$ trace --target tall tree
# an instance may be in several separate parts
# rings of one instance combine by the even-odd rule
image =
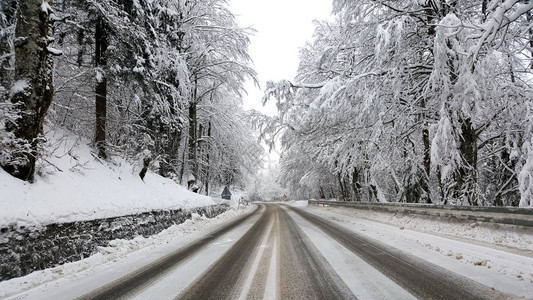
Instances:
[[[96,96],[95,103],[96,110],[95,135],[95,142],[98,149],[98,155],[103,158],[106,158],[106,149],[105,145],[106,141],[106,135],[107,101],[107,77],[106,73],[108,40],[107,33],[108,30],[104,18],[100,17],[96,19],[95,38],[95,56],[94,60],[97,74],[96,78],[95,91]]]
[[[186,1],[181,8],[182,18],[185,20],[182,25],[183,37],[183,46],[186,46],[185,56],[190,74],[190,81],[192,85],[192,93],[188,105],[188,132],[187,159],[184,163],[184,171],[197,181],[194,188],[200,188],[201,183],[200,177],[205,177],[205,167],[205,162],[198,160],[207,158],[201,155],[202,149],[206,143],[204,128],[208,128],[210,121],[214,118],[226,118],[228,115],[218,115],[216,109],[199,110],[200,105],[215,107],[230,102],[232,98],[240,99],[243,92],[244,81],[248,78],[255,80],[255,72],[249,65],[251,61],[247,52],[251,30],[237,26],[234,15],[227,9],[225,1],[215,0],[210,1]],[[212,130],[217,131],[216,126]]]
[[[21,179],[30,181],[34,179],[35,164],[38,153],[39,134],[43,133],[43,124],[46,113],[52,101],[54,90],[52,77],[53,61],[50,54],[59,54],[61,53],[48,45],[53,41],[51,28],[52,26],[51,15],[53,11],[48,1],[38,0],[19,1],[17,13],[17,22],[15,34],[15,68],[14,81],[11,91],[11,102],[15,104],[20,112],[20,116],[13,125],[6,129],[13,132],[15,136],[29,145],[30,150],[24,154],[24,159],[17,164],[7,163],[1,166],[11,174]]]

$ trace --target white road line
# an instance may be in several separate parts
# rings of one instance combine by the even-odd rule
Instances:
[[[278,255],[278,250],[277,243],[278,237],[277,234],[274,238],[272,254],[266,283],[265,288],[263,299],[276,299],[277,291],[277,279],[278,271],[277,273]]]
[[[238,300],[246,300],[253,282],[254,276],[257,272],[259,264],[264,252],[268,245],[268,240],[274,224],[274,220],[271,220],[265,235],[262,240],[258,251],[256,255],[249,271],[247,272],[245,281]]]

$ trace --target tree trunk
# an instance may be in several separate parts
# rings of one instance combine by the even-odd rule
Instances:
[[[493,158],[493,168],[495,177],[491,180],[498,184],[498,189],[494,196],[492,204],[495,206],[501,206],[508,205],[517,206],[520,201],[519,184],[516,172],[514,172],[518,161],[517,158],[512,158],[508,148],[506,147],[507,143],[507,137],[504,137],[500,144],[501,149],[499,158]]]
[[[431,174],[431,145],[429,129],[426,113],[423,113],[421,117],[423,118],[422,138],[423,146],[423,166],[425,174],[420,174],[421,177],[417,179],[422,190],[427,196],[424,200],[425,203],[432,203],[430,195],[429,181]],[[425,112],[427,104],[425,98],[421,103],[421,107]]]
[[[197,150],[197,105],[195,102],[191,102],[189,106],[189,124],[188,157],[188,164],[190,172],[192,173],[196,180],[198,179]]]
[[[432,203],[432,202],[429,196],[430,195],[429,184],[429,179],[431,175],[431,146],[429,130],[429,126],[427,120],[427,115],[426,111],[427,103],[427,99],[423,98],[420,105],[422,109],[423,113],[421,114],[422,122],[423,161],[423,165],[426,177],[424,178],[418,178],[422,186],[424,186],[423,182],[427,182],[426,186],[429,187],[425,191],[428,196],[426,200],[427,203]],[[432,42],[436,34],[436,30],[435,19],[439,19],[439,13],[437,7],[433,6],[430,2],[426,2],[423,6],[425,10],[426,14],[426,23],[428,26],[428,34]]]
[[[353,172],[352,173],[352,181],[351,183],[355,201],[360,202],[361,200],[360,194],[361,186],[358,179],[359,179],[359,173],[357,168],[354,168]]]
[[[206,195],[209,195],[209,191],[210,171],[210,161],[211,141],[211,135],[212,125],[210,121],[208,124],[208,129],[207,133],[208,139],[207,144],[206,165],[206,172],[205,187]]]
[[[188,169],[191,172],[195,179],[195,181],[198,181],[198,160],[197,156],[198,150],[198,144],[197,129],[198,125],[197,114],[197,87],[198,89],[197,81],[199,81],[195,77],[194,82],[194,88],[192,97],[192,101],[189,102],[189,129],[188,152],[188,157],[187,161]]]
[[[83,57],[85,54],[85,30],[81,28],[78,28],[78,33],[77,37],[78,47],[77,60],[78,67],[81,67],[83,63]]]
[[[529,68],[533,70],[533,27],[529,27],[529,46],[531,57],[529,65]],[[527,21],[530,25],[531,24],[533,23],[533,11],[529,10],[526,14]],[[526,0],[526,4],[529,4],[529,1],[531,0]]]
[[[188,151],[188,142],[187,137],[186,135],[183,147],[180,147],[184,149],[183,150],[181,154],[181,158],[179,172],[178,177],[179,179],[182,183],[183,185],[183,178],[185,171],[186,164]]]
[[[147,156],[149,157],[144,157],[143,162],[143,167],[140,173],[139,174],[140,177],[144,182],[144,178],[147,172],[149,165],[151,161],[151,157]]]
[[[326,197],[324,190],[322,186],[320,186],[319,189],[319,195],[320,199],[325,199]]]
[[[106,53],[108,45],[108,40],[104,20],[99,17],[96,23],[95,38],[95,65],[97,74],[95,90],[96,96],[96,104],[95,143],[98,150],[98,156],[105,159],[107,157],[106,150],[106,119],[107,111],[106,107],[107,97],[107,80],[105,72],[107,61]]]
[[[487,13],[488,0],[483,0],[482,3],[482,17],[481,21],[484,23],[486,21]]]
[[[430,170],[431,164],[431,147],[429,135],[429,130],[428,128],[425,124],[422,130],[422,136],[424,148],[423,159],[424,169],[429,179],[431,168]]]
[[[372,199],[375,199],[375,202],[380,202],[379,199],[377,186],[373,184],[370,184],[369,187],[369,191],[371,196],[370,198],[370,202],[373,202]]]
[[[338,173],[337,176],[338,183],[340,188],[340,192],[341,200],[345,201],[346,197],[345,199],[345,191],[342,179],[340,173]]]
[[[455,188],[455,198],[462,201],[467,200],[470,205],[478,206],[476,189],[477,185],[477,158],[478,154],[477,143],[477,135],[470,118],[463,119],[465,120],[460,120],[461,126],[461,132],[462,140],[459,148],[462,159],[462,164],[458,169],[455,175],[455,180],[457,184]]]
[[[16,104],[22,116],[17,120],[15,128],[8,128],[16,137],[27,141],[30,145],[30,152],[25,154],[21,163],[12,165],[8,164],[3,166],[6,171],[14,176],[23,180],[33,181],[37,152],[38,136],[43,130],[43,125],[46,113],[52,101],[54,92],[52,75],[53,61],[47,50],[49,40],[49,31],[51,27],[50,15],[51,9],[47,1],[38,0],[19,1],[19,8],[17,12],[17,23],[15,34],[17,42],[15,46],[15,75],[11,101]]]

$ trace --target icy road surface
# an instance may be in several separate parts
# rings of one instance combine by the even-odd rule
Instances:
[[[187,238],[178,237],[178,245],[169,235],[159,247],[151,247],[150,251],[135,251],[119,259],[91,267],[77,274],[67,274],[39,285],[35,275],[0,283],[0,290],[4,287],[12,289],[18,284],[28,290],[10,294],[12,299],[117,299],[361,299],[502,299],[529,298],[533,293],[532,271],[533,258],[451,239],[397,228],[368,220],[351,218],[336,211],[262,203],[257,209],[237,216],[225,223]],[[469,264],[430,249],[427,245],[462,249],[471,256],[494,264]],[[511,264],[511,270],[523,275],[501,274],[499,265]],[[27,282],[35,279],[34,285]],[[425,246],[419,246],[421,239]],[[63,272],[60,266],[56,272]]]

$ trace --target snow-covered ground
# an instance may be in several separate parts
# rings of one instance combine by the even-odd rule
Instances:
[[[119,157],[113,157],[107,161],[102,161],[96,158],[88,140],[77,137],[64,130],[57,129],[46,133],[47,142],[44,149],[51,155],[38,161],[35,182],[31,184],[12,177],[0,168],[0,227],[11,225],[37,226],[50,223],[67,222],[104,218],[156,210],[199,207],[214,204],[220,200],[190,192],[173,181],[150,172],[146,174],[143,182],[139,176],[140,168]]]
[[[69,263],[48,269],[34,272],[26,276],[0,282],[0,300],[24,292],[30,292],[29,300],[39,296],[51,299],[57,286],[66,287],[78,286],[80,288],[68,289],[73,293],[80,293],[69,295],[62,291],[60,297],[65,299],[74,298],[81,295],[85,289],[90,290],[127,274],[171,252],[218,228],[223,224],[255,209],[254,204],[239,209],[234,208],[211,219],[197,215],[181,224],[172,226],[156,235],[146,238],[140,236],[132,240],[115,240],[111,242],[109,247],[100,247],[98,253],[82,260]],[[246,227],[238,231],[243,231]],[[235,234],[244,234],[239,232]]]
[[[319,209],[325,211],[333,212],[355,218],[372,220],[391,225],[403,229],[410,229],[433,234],[451,237],[482,244],[486,244],[513,252],[521,252],[527,255],[533,256],[533,229],[529,227],[517,226],[512,225],[455,219],[449,219],[441,217],[434,217],[416,214],[392,213],[362,209],[343,208],[327,206]],[[299,201],[292,205],[307,206],[307,201]]]
[[[498,290],[533,300],[533,231],[529,228],[523,228],[511,226],[497,226],[478,223],[452,223],[439,220],[414,216],[404,216],[387,213],[336,207],[307,207],[306,210],[335,222],[359,234],[378,240],[383,243],[467,277]],[[295,202],[294,206],[303,206],[306,202]],[[326,259],[335,261],[335,256],[328,259],[329,255],[324,251]],[[321,244],[334,242],[325,240]]]
[[[503,292],[530,299],[533,294],[533,234],[531,230],[518,231],[513,227],[501,227],[488,230],[475,230],[485,225],[453,224],[442,221],[414,217],[402,221],[392,218],[392,214],[371,212],[348,208],[326,207],[306,207],[306,201],[291,202],[291,204],[336,223],[350,230],[396,248],[418,258],[429,262]],[[27,300],[40,295],[51,299],[58,295],[63,298],[75,297],[131,272],[195,240],[220,227],[226,222],[254,209],[253,205],[239,210],[233,209],[213,219],[196,216],[183,224],[174,226],[150,238],[137,238],[131,241],[117,240],[112,242],[110,247],[101,247],[97,254],[80,261],[33,273],[23,277],[0,282],[0,298],[18,295]],[[324,257],[357,296],[366,299],[372,298],[405,299],[412,298],[405,290],[342,246],[332,238],[294,213],[289,212]],[[191,274],[200,275],[248,230],[259,216],[256,216],[219,239],[189,261],[140,295],[144,296],[163,295],[186,287],[193,278]],[[498,242],[504,236],[511,247]],[[173,287],[169,291],[164,287]]]

